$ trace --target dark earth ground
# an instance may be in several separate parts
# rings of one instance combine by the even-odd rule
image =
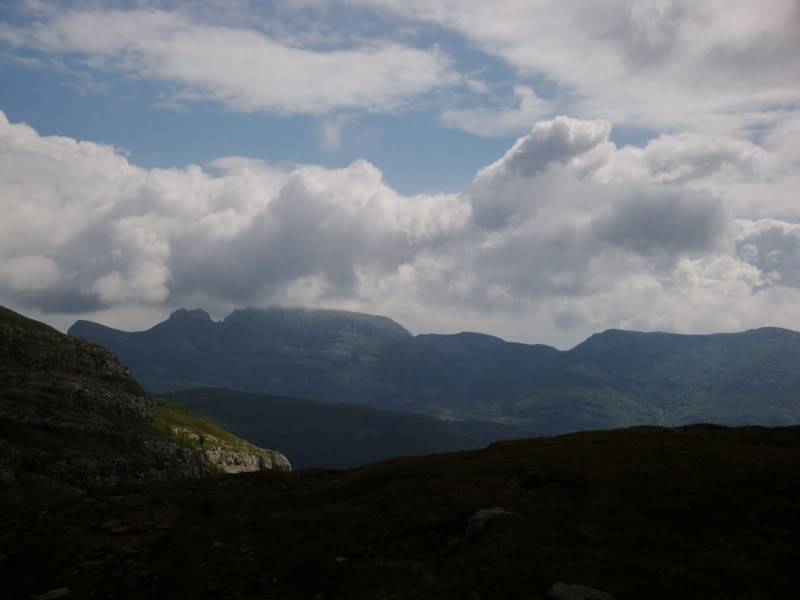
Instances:
[[[349,471],[306,471],[225,476],[98,492],[0,525],[0,598],[29,598],[59,588],[69,588],[72,598],[445,599],[493,600],[541,598],[553,582],[579,583],[609,592],[616,599],[800,599],[800,428],[722,428],[709,425],[672,429],[647,427],[498,443],[484,450],[394,460]],[[468,529],[468,520],[479,510],[495,506],[509,511]]]

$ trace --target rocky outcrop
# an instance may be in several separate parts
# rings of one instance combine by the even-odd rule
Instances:
[[[282,453],[271,451],[264,451],[260,453],[245,453],[220,450],[208,450],[205,454],[210,463],[216,466],[226,473],[233,473],[250,472],[271,470],[286,471],[291,470],[291,466],[287,458]]]
[[[149,422],[152,418],[153,403],[130,376],[127,368],[120,364],[114,355],[96,344],[62,334],[43,325],[26,327],[17,324],[0,322],[0,386],[4,398],[13,393],[29,395],[50,396],[47,412],[80,411],[126,421]],[[21,417],[16,410],[10,417]]]
[[[206,433],[201,434],[184,427],[172,426],[172,432],[180,439],[190,440],[192,444],[200,448],[206,459],[212,466],[225,473],[238,473],[274,470],[281,471],[291,471],[291,464],[285,455],[276,451],[263,449],[237,439],[234,443]]]

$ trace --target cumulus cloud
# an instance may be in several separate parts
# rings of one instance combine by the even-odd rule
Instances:
[[[605,167],[601,175],[609,179],[619,178],[624,179],[640,178],[663,183],[685,183],[714,175],[726,169],[751,172],[766,160],[766,152],[748,140],[715,135],[681,134],[663,134],[648,142],[644,148],[628,147],[619,151]]]
[[[752,265],[771,279],[785,286],[800,288],[800,225],[788,223],[772,219],[762,219],[755,221],[741,220],[737,222],[736,248],[737,254],[742,260]]]
[[[616,245],[629,248],[643,254],[703,252],[713,249],[723,235],[725,223],[722,206],[713,198],[686,190],[680,191],[659,189],[647,193],[631,194],[619,203],[608,216],[599,219],[596,228],[599,238]]]
[[[464,226],[471,212],[464,198],[452,195],[401,196],[384,183],[380,171],[362,160],[340,170],[309,166],[287,171],[235,157],[217,160],[212,166],[224,173],[216,177],[197,166],[166,170],[139,169],[111,147],[54,137],[42,137],[26,125],[10,124],[3,116],[0,122],[0,185],[5,218],[0,226],[0,253],[11,262],[0,273],[0,282],[13,299],[25,280],[18,274],[36,250],[39,270],[43,261],[55,262],[73,295],[65,296],[64,312],[129,302],[160,303],[197,291],[243,303],[305,277],[319,277],[336,293],[352,292],[358,269],[384,270],[408,259],[422,246],[435,245],[439,239]],[[50,286],[40,283],[36,289],[44,302]],[[29,293],[24,301],[37,303]]]
[[[436,49],[423,50],[396,43],[375,41],[345,48],[317,50],[281,42],[260,31],[239,27],[210,25],[195,21],[181,13],[155,10],[105,10],[44,13],[44,18],[27,26],[0,25],[0,40],[13,46],[66,56],[78,56],[95,69],[119,69],[132,76],[164,81],[175,86],[174,101],[212,100],[220,102],[235,110],[319,114],[353,108],[375,111],[394,110],[437,87],[453,83],[457,78],[450,72],[450,60]]]
[[[92,316],[116,325],[182,305],[202,305],[222,313],[237,306],[279,303],[332,306],[385,313],[421,330],[483,329],[519,340],[569,344],[602,327],[704,331],[763,325],[767,314],[771,323],[798,328],[800,316],[800,228],[785,219],[753,219],[737,213],[736,194],[722,194],[711,184],[744,166],[769,178],[785,172],[785,159],[776,160],[773,142],[761,146],[735,138],[658,137],[642,148],[616,147],[610,140],[609,123],[560,117],[535,124],[502,158],[477,173],[471,185],[459,194],[402,195],[386,183],[376,166],[360,160],[338,170],[310,165],[281,168],[247,157],[225,156],[204,167],[144,170],[112,147],[60,137],[43,137],[27,125],[11,123],[0,113],[0,284],[0,302],[41,313]],[[688,174],[680,165],[687,162],[705,165]]]
[[[575,172],[568,173],[565,180],[562,170],[557,170],[548,177],[539,177],[550,167],[583,166],[607,159],[606,153],[613,152],[613,145],[608,142],[610,123],[603,121],[588,121],[559,116],[552,120],[535,123],[529,134],[519,138],[503,157],[478,172],[473,183],[471,195],[476,213],[476,219],[482,226],[490,228],[503,227],[511,220],[525,213],[529,216],[542,207],[545,199],[555,196],[563,186],[574,186]],[[566,194],[575,195],[580,194],[577,190],[571,190]],[[532,189],[531,182],[536,180],[536,188]]]
[[[543,170],[550,164],[555,163],[565,164],[572,159],[588,152],[608,140],[611,127],[607,121],[589,121],[560,116],[550,121],[542,121],[535,124],[530,133],[518,139],[509,151],[500,159],[480,172],[478,178],[518,177],[530,177]]]

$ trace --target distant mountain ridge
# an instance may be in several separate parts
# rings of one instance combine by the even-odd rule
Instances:
[[[560,351],[549,346],[508,342],[493,336],[476,333],[411,335],[404,327],[385,317],[338,311],[289,308],[249,309],[235,311],[217,323],[203,311],[179,311],[147,331],[128,333],[80,320],[68,332],[113,350],[149,391],[162,392],[199,387],[219,387],[269,394],[365,404],[388,409],[421,412],[439,417],[493,420],[545,434],[646,424],[674,425],[698,422],[729,424],[790,425],[800,423],[800,333],[778,328],[765,328],[736,333],[697,335],[634,332],[614,329],[595,334],[570,350]]]

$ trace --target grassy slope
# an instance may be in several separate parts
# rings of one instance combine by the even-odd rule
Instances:
[[[225,449],[233,452],[250,453],[257,453],[263,449],[229,432],[221,427],[210,418],[194,415],[188,408],[159,400],[155,410],[153,428],[165,436],[191,448],[211,450],[216,449]],[[203,442],[199,442],[197,438],[201,438]]]
[[[163,397],[187,407],[197,414],[208,415],[227,429],[258,444],[265,444],[283,451],[297,468],[317,467],[334,468],[347,468],[394,457],[482,447],[499,438],[527,437],[524,432],[492,423],[469,422],[461,424],[449,424],[425,415],[379,410],[368,406],[346,403],[334,403],[247,393],[232,390],[201,388],[177,392]]]
[[[639,428],[499,443],[485,450],[395,460],[345,472],[306,471],[257,474],[138,488],[70,508],[29,524],[15,544],[0,542],[0,554],[14,552],[0,567],[0,580],[8,581],[11,599],[65,585],[78,596],[117,597],[397,600],[405,598],[535,600],[555,581],[581,583],[609,591],[617,599],[721,598],[750,600],[800,597],[800,581],[796,576],[800,525],[800,429],[728,429],[698,426],[679,429]],[[490,522],[481,536],[465,539],[465,523],[476,510],[500,505],[515,514]],[[118,536],[102,532],[102,522],[116,518],[128,531]]]

